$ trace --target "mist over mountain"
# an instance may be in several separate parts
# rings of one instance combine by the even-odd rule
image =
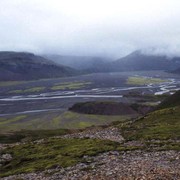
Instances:
[[[158,70],[169,71],[175,73],[179,73],[180,65],[180,58],[178,57],[170,58],[166,56],[154,55],[150,55],[144,54],[140,51],[136,51],[122,58],[113,61],[109,59],[100,57],[67,56],[57,55],[44,55],[44,57],[36,55],[31,53],[23,52],[11,52],[8,51],[4,52],[0,52],[0,80],[27,80],[47,78],[52,78],[70,76],[85,73],[113,72],[132,71]]]
[[[174,0],[158,0],[158,2],[154,0],[135,0],[137,1],[128,0],[124,1],[120,0],[99,0],[97,1],[93,0],[89,1],[77,0],[76,1],[70,0],[65,1],[51,0],[33,0],[29,1],[25,0],[8,0],[6,1],[1,1],[0,12],[0,50],[3,51],[24,51],[33,52],[37,54],[58,54],[67,55],[109,57],[115,59],[122,57],[138,49],[148,49],[147,52],[151,54],[176,56],[180,55],[180,45],[179,41],[180,37],[180,23],[179,19],[180,15],[180,1]]]
[[[6,51],[8,52],[0,52],[0,80],[29,80],[47,78],[51,78],[69,76],[74,75],[77,73],[74,69],[61,65],[57,64],[54,62],[46,59],[40,56],[35,55],[31,53],[23,52],[10,52]]]
[[[113,72],[130,71],[134,71],[153,70],[158,70],[171,71],[176,70],[179,66],[180,68],[180,57],[176,57],[170,58],[164,55],[153,55],[145,54],[142,52],[138,50],[139,51],[135,51],[128,55],[124,57],[118,59],[114,61],[102,63],[101,66],[95,66],[88,69],[87,70],[87,71],[92,72]]]
[[[180,66],[180,57],[176,57],[172,58],[171,59],[164,55],[152,55],[144,54],[140,51],[136,51],[128,55],[113,62],[112,63],[112,69],[115,70],[129,71],[142,70],[173,70]]]
[[[71,67],[79,70],[83,70],[91,68],[94,68],[98,66],[102,66],[108,62],[113,60],[112,59],[103,57],[84,56],[68,56],[48,54],[46,55],[42,55],[42,56],[55,62],[59,64],[63,64],[63,65]]]

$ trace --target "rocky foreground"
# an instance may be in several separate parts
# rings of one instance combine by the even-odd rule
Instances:
[[[80,163],[74,166],[66,168],[58,167],[40,172],[24,174],[15,175],[7,177],[2,178],[2,180],[13,180],[17,179],[34,180],[84,180],[132,180],[136,179],[163,180],[180,180],[180,151],[155,151],[135,150],[133,151],[121,151],[123,152],[116,151],[112,151],[100,154],[94,157],[86,156],[83,157],[85,163]],[[78,133],[57,137],[54,138],[93,138],[106,139],[114,141],[123,143],[123,137],[119,134],[118,129],[112,127],[103,129],[90,130]],[[7,154],[0,157],[2,161],[3,157],[4,159],[9,158],[9,159],[14,158]],[[134,142],[135,145],[141,145],[141,142]],[[36,141],[33,143],[40,143],[45,140],[41,140],[40,141]],[[128,143],[125,144],[128,145]]]
[[[141,151],[125,152],[121,153],[114,151],[109,151],[111,152],[101,154],[101,155],[94,157],[83,157],[88,160],[89,164],[81,163],[75,166],[64,168],[59,167],[55,169],[48,170],[41,172],[37,173],[23,174],[2,178],[2,180],[27,179],[25,180],[40,179],[44,180],[78,180],[119,180],[150,179],[179,180],[180,178],[180,152],[171,151],[153,152],[145,152]]]

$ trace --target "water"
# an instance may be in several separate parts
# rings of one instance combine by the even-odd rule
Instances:
[[[26,95],[14,96],[10,96],[5,98],[1,98],[0,101],[20,101],[39,100],[57,99],[61,99],[80,98],[122,98],[123,96],[120,92],[138,89],[140,90],[147,89],[151,91],[156,95],[161,95],[166,93],[170,93],[171,94],[175,91],[180,89],[179,85],[180,83],[174,79],[169,79],[169,82],[166,82],[158,84],[150,84],[143,86],[124,87],[120,87],[100,88],[96,88],[87,90],[83,90],[67,91],[60,91],[43,93],[35,95]],[[114,93],[118,92],[115,95]]]

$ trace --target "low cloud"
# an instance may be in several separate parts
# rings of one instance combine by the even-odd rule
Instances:
[[[68,55],[104,56],[114,58],[118,58],[138,49],[143,49],[144,53],[166,55],[171,57],[176,55],[180,56],[180,1],[174,0],[133,0],[135,1],[129,0],[90,0],[85,1],[83,0],[30,0],[8,0],[4,1],[1,1],[0,12],[0,50],[29,51],[37,53],[52,53]]]

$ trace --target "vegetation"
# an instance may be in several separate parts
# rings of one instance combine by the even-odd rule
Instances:
[[[70,90],[83,88],[84,87],[92,83],[90,82],[67,82],[65,83],[60,83],[59,85],[59,83],[52,87],[51,89],[54,90],[63,90],[70,89]]]
[[[130,105],[123,103],[108,101],[95,101],[91,102],[83,102],[74,104],[69,110],[80,113],[89,114],[106,115],[128,115],[126,114],[133,115],[137,115],[138,112],[131,107]]]
[[[13,143],[22,141],[25,142],[33,141],[39,139],[46,138],[54,136],[58,136],[67,134],[76,131],[74,130],[61,129],[57,129],[55,130],[23,130],[14,132],[12,131],[8,133],[0,134],[0,143]]]
[[[46,88],[44,87],[35,87],[31,88],[23,90],[13,90],[8,93],[33,93],[42,91]]]
[[[142,77],[128,77],[127,84],[134,85],[141,85],[156,84],[166,82],[167,82],[167,80],[159,79],[161,78],[156,78]]]
[[[103,152],[114,150],[119,151],[130,151],[140,149],[147,151],[175,150],[180,151],[180,144],[178,140],[180,139],[180,107],[176,102],[173,107],[174,100],[178,97],[178,93],[167,99],[166,103],[168,103],[169,107],[163,106],[163,102],[154,112],[149,113],[145,116],[134,121],[128,121],[122,118],[120,121],[120,116],[116,116],[88,115],[69,112],[57,116],[51,121],[57,128],[60,123],[62,125],[68,122],[68,126],[76,127],[76,123],[78,123],[78,127],[86,127],[92,120],[94,118],[99,121],[105,121],[105,117],[108,117],[107,122],[113,121],[109,117],[113,117],[120,122],[114,122],[111,124],[121,129],[121,133],[125,139],[125,143],[118,143],[107,140],[89,139],[90,138],[82,139],[69,139],[53,138],[50,136],[55,136],[73,132],[77,130],[66,130],[68,129],[32,131],[21,131],[0,136],[0,141],[5,142],[15,142],[20,140],[27,143],[11,147],[3,150],[0,154],[11,154],[12,158],[9,162],[2,164],[0,177],[2,177],[15,174],[32,172],[46,170],[44,169],[54,168],[58,166],[65,167],[71,166],[77,163],[88,161],[83,156],[93,156]],[[127,145],[126,142],[136,140],[140,141],[143,145],[135,146]],[[9,120],[9,123],[15,123],[27,117],[19,116]],[[44,138],[44,140],[39,142],[34,142],[32,140],[41,139]],[[0,122],[3,124],[6,120],[1,118]],[[136,104],[132,104],[133,108],[138,108]]]
[[[169,107],[180,106],[180,91],[177,91],[177,92],[163,101],[158,107],[158,109],[167,108]]]
[[[68,111],[61,114],[55,112],[51,112],[40,114],[36,114],[20,115],[12,116],[0,117],[0,129],[1,133],[6,133],[12,131],[18,131],[22,129],[28,130],[32,130],[61,129],[79,129],[87,127],[94,125],[100,125],[109,124],[114,121],[125,121],[128,119],[132,118],[134,116],[126,115],[121,116],[119,115],[114,116],[102,115],[93,115],[76,113],[69,111]]]
[[[163,109],[155,111],[150,113],[144,117],[139,119],[132,123],[128,123],[123,125],[121,128],[123,136],[128,140],[150,140],[157,139],[161,140],[174,139],[180,139],[180,106],[175,106],[177,107]]]
[[[26,118],[26,115],[18,115],[20,116],[16,116],[12,118],[8,119],[4,118],[0,118],[0,126],[6,125],[7,124],[14,123],[23,119]]]
[[[0,81],[0,87],[11,86],[25,83],[25,81]]]
[[[13,174],[32,172],[40,170],[43,170],[54,167],[59,166],[65,167],[73,165],[79,162],[85,161],[86,160],[82,157],[86,155],[91,156],[97,155],[99,153],[116,149],[118,143],[114,142],[101,140],[91,139],[49,139],[41,144],[29,143],[24,145],[20,145],[12,147],[8,149],[6,149],[1,153],[7,153],[11,154],[13,158],[10,162],[3,165],[1,169],[1,176],[7,176]]]
[[[121,152],[122,151],[131,151],[141,149],[147,150],[151,150],[152,146],[158,150],[180,150],[178,143],[170,142],[169,143],[165,142],[162,143],[158,142],[150,143],[152,142],[147,142],[145,146],[128,146],[111,141],[107,140],[89,139],[88,138],[84,139],[65,139],[53,138],[49,138],[39,143],[34,142],[23,144],[2,150],[2,154],[12,154],[12,160],[3,164],[0,177],[16,174],[22,173],[26,173],[38,171],[42,171],[50,168],[54,168],[58,166],[65,167],[71,166],[81,162],[85,162],[88,160],[83,157],[86,156],[94,156],[100,153],[109,151],[114,150]]]

